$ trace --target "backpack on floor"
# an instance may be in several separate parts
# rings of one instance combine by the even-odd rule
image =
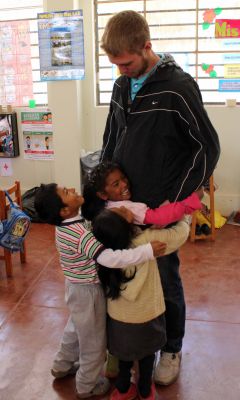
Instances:
[[[5,194],[9,201],[10,205],[10,209],[9,213],[8,218],[0,222],[0,246],[5,248],[12,252],[16,251],[20,251],[22,249],[22,245],[30,226],[30,220],[29,216],[22,211],[18,205],[13,202],[10,196],[6,190]]]
[[[25,192],[24,193],[21,198],[22,202],[22,210],[30,217],[31,221],[32,222],[41,223],[42,221],[38,215],[37,211],[36,211],[34,203],[35,201],[36,194],[39,188],[39,186],[38,186],[30,189]]]

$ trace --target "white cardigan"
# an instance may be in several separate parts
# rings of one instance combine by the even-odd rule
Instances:
[[[115,300],[108,299],[107,306],[110,317],[121,322],[132,323],[143,323],[153,319],[165,312],[165,305],[159,271],[156,260],[155,259],[140,264],[136,266],[132,266],[125,269],[125,272],[128,276],[132,274],[136,267],[136,273],[134,278],[127,283],[122,285],[121,289],[123,289],[119,298]],[[174,226],[166,229],[147,229],[141,232],[133,241],[133,247],[151,241],[158,240],[167,244],[165,255],[169,254],[177,250],[187,240],[189,233],[189,225],[187,219],[183,219]]]

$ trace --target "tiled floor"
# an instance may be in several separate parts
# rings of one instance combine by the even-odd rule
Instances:
[[[181,373],[177,382],[169,387],[158,387],[158,400],[240,400],[240,231],[239,227],[227,225],[218,231],[216,242],[200,241],[193,243],[186,243],[181,250],[182,272],[187,304],[187,319]],[[0,400],[54,400],[58,399],[75,400],[74,378],[70,378],[54,381],[49,371],[54,353],[57,348],[68,314],[64,304],[64,280],[59,266],[54,243],[54,232],[52,227],[33,223],[27,240],[28,252],[28,263],[21,267],[18,255],[14,254],[14,275],[12,279],[6,279],[4,264],[0,260]]]

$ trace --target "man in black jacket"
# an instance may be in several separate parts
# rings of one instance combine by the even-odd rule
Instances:
[[[154,208],[167,200],[172,202],[183,199],[201,187],[209,178],[213,172],[219,157],[220,149],[218,137],[203,106],[201,94],[197,84],[191,76],[183,71],[176,63],[172,56],[168,54],[157,55],[152,49],[148,24],[141,15],[133,11],[123,11],[113,16],[108,22],[103,35],[101,46],[108,56],[109,60],[118,67],[121,75],[114,84],[109,113],[103,139],[102,160],[109,159],[119,163],[131,182],[132,200],[146,203],[149,207]],[[161,353],[161,358],[155,369],[155,381],[160,384],[168,385],[177,379],[180,368],[182,342],[185,326],[185,300],[179,270],[179,260],[176,252],[158,260],[166,304],[166,318],[167,342]]]

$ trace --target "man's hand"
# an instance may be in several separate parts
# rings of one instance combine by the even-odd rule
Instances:
[[[166,247],[166,243],[165,243],[158,241],[151,241],[150,243],[152,247],[153,251],[154,258],[155,257],[159,257],[164,255],[165,253]]]

